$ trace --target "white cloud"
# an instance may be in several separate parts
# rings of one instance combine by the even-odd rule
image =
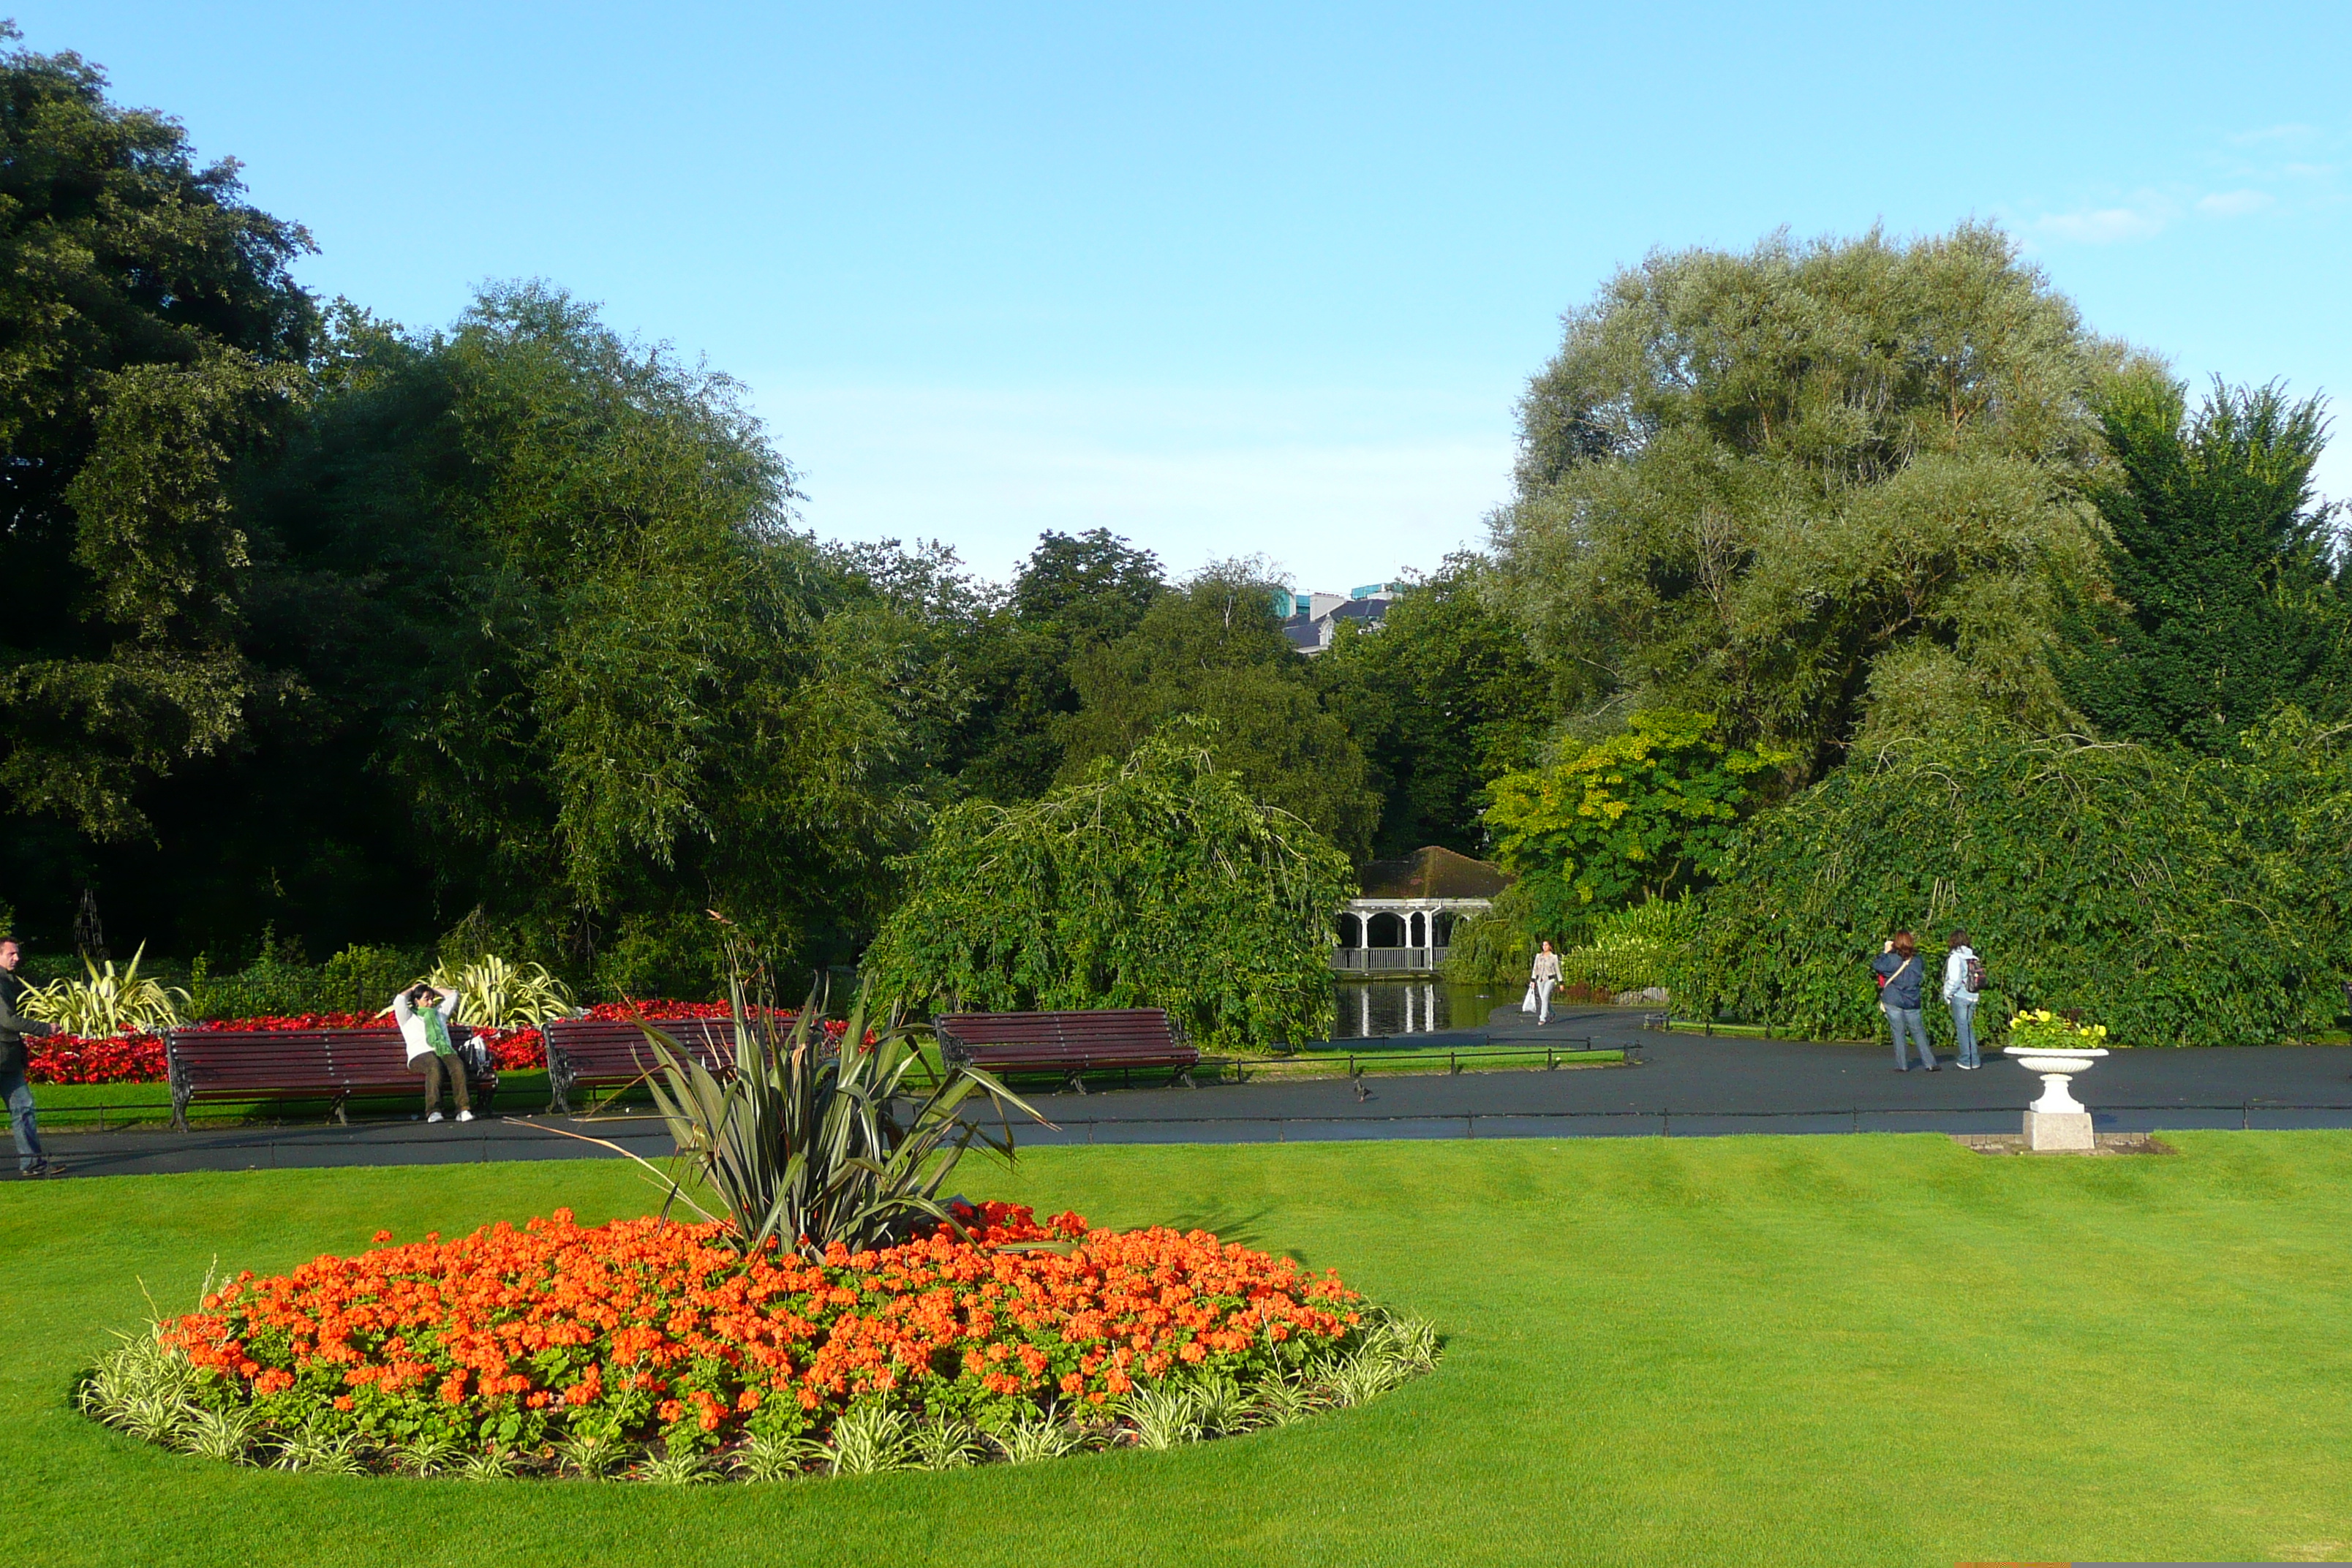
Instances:
[[[2105,207],[2047,215],[2031,220],[2027,227],[2038,236],[2063,243],[2107,244],[2147,239],[2163,231],[2174,213],[2169,202],[2153,201],[2136,205]]]
[[[2230,191],[2211,193],[2200,198],[2195,205],[2198,211],[2208,216],[2223,217],[2244,216],[2263,210],[2274,204],[2274,198],[2267,193],[2251,189],[2238,189]]]
[[[2226,135],[2223,140],[2226,144],[2234,147],[2251,147],[2273,144],[2297,145],[2310,142],[2319,134],[2314,126],[2288,123]]]
[[[1485,514],[1507,495],[1513,454],[1510,387],[1484,393],[1420,390],[1109,387],[998,392],[919,386],[814,386],[751,377],[773,440],[803,474],[805,523],[828,539],[942,538],[984,576],[1008,576],[1044,531],[1106,527],[1155,551],[1175,574],[1223,556],[1263,554],[1288,569],[1297,586],[1339,590],[1436,564],[1448,552],[1483,541]]]

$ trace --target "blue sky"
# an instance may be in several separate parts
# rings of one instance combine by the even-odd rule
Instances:
[[[1217,556],[1264,553],[1303,586],[1346,589],[1475,543],[1507,487],[1517,395],[1558,342],[1558,316],[1653,247],[1749,245],[1763,235],[1938,230],[1971,215],[2004,223],[2099,329],[2168,355],[2181,373],[2352,394],[2352,13],[2341,5],[1036,7],[180,4],[17,4],[27,47],[78,50],[109,68],[117,99],[179,115],[203,155],[236,155],[260,205],[309,225],[321,247],[301,278],[414,326],[446,323],[481,280],[540,276],[602,303],[609,321],[739,376],[803,479],[805,523],[835,538],[942,538],[987,574],[1009,573],[1042,529],[1115,528],[1184,571]],[[2323,489],[2352,498],[2352,428],[2322,468]]]

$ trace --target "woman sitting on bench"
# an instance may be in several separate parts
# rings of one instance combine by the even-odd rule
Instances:
[[[449,1021],[460,999],[457,993],[440,993],[428,984],[421,983],[395,996],[391,1007],[404,1039],[408,1069],[424,1074],[424,1097],[427,1122],[440,1122],[441,1082],[446,1069],[457,1111],[456,1120],[461,1123],[474,1120],[469,1103],[467,1068],[451,1040]]]

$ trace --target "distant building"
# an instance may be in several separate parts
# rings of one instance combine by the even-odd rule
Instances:
[[[1360,894],[1344,907],[1332,966],[1341,973],[1404,974],[1433,972],[1446,955],[1454,925],[1463,916],[1485,912],[1512,878],[1496,866],[1433,845],[1402,859],[1369,863],[1360,879]]]
[[[1401,583],[1381,583],[1358,586],[1346,595],[1320,593],[1299,594],[1283,590],[1276,606],[1283,620],[1283,631],[1295,649],[1310,656],[1329,647],[1339,624],[1352,620],[1366,631],[1381,626],[1388,607],[1407,586]]]

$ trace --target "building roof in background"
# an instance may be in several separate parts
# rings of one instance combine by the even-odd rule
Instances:
[[[1370,862],[1360,876],[1361,897],[1375,899],[1490,899],[1500,893],[1513,879],[1497,866],[1432,845],[1405,858]]]

